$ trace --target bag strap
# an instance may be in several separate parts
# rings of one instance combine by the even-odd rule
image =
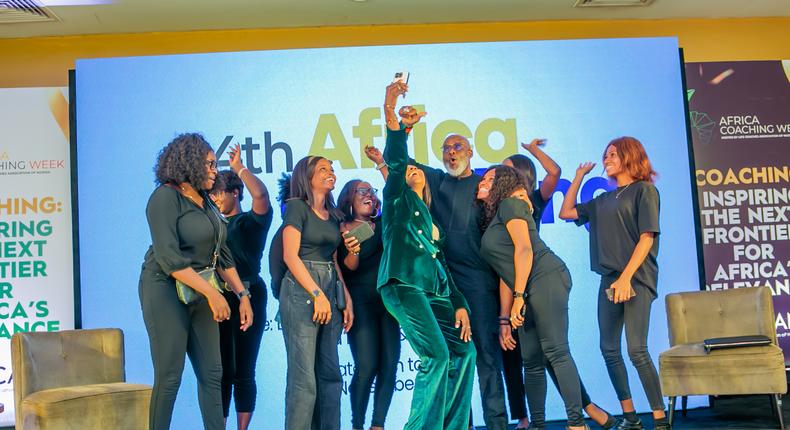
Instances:
[[[214,222],[210,219],[209,220],[215,231],[217,237],[213,254],[212,255],[212,262],[211,266],[212,270],[216,269],[219,253],[223,239],[223,231],[221,227],[222,217],[218,210],[211,200],[206,194],[205,192],[197,191],[203,199],[204,206],[208,206],[216,221],[219,228],[216,227]],[[167,183],[164,185],[176,190],[179,194],[184,195],[184,193],[177,187],[173,184]]]

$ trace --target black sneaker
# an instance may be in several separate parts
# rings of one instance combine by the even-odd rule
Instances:
[[[668,421],[664,421],[662,422],[655,422],[654,427],[655,430],[671,430],[672,428]]]
[[[629,421],[628,419],[622,418],[617,423],[615,427],[616,430],[643,430],[643,426],[640,419],[635,422]]]
[[[607,412],[607,420],[603,425],[602,423],[601,427],[606,430],[613,429],[618,423],[617,419],[615,418]]]

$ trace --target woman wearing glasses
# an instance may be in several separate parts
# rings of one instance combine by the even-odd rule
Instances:
[[[397,322],[386,309],[376,288],[377,277],[383,249],[381,221],[377,216],[380,206],[376,189],[366,182],[356,179],[348,182],[340,192],[338,207],[345,216],[340,231],[344,233],[344,246],[338,249],[338,260],[340,268],[355,307],[355,324],[348,333],[348,339],[356,369],[350,384],[350,395],[353,429],[364,429],[365,417],[372,386],[375,379],[371,430],[383,429],[386,416],[393,396],[400,353],[400,330]],[[366,223],[373,229],[374,235],[361,243],[348,232]]]

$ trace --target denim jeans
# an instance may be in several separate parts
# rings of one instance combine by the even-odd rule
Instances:
[[[337,307],[337,298],[338,288],[336,270],[333,262],[316,262],[302,260],[308,271],[332,305],[332,318],[325,326],[312,321],[314,310],[313,297],[297,283],[289,270],[283,279],[280,293],[279,308],[287,356],[287,366],[285,408],[285,430],[340,430],[340,402],[342,383],[338,355],[338,343],[342,330],[342,312]]]

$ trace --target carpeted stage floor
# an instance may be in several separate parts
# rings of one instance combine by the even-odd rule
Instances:
[[[675,419],[673,429],[678,430],[717,429],[779,429],[779,424],[772,411],[770,400],[768,395],[760,396],[743,396],[720,398],[714,402],[714,407],[687,410],[687,416],[683,417],[680,411],[680,399],[678,399]],[[786,395],[783,399],[783,413],[786,429],[790,429],[790,395]],[[649,430],[653,428],[652,417],[648,414],[641,414],[640,418],[645,425],[645,429]],[[549,422],[546,430],[564,430],[564,421]],[[599,427],[589,420],[588,424],[593,430]],[[486,427],[477,427],[477,430],[482,430]],[[511,425],[511,429],[516,427]]]

